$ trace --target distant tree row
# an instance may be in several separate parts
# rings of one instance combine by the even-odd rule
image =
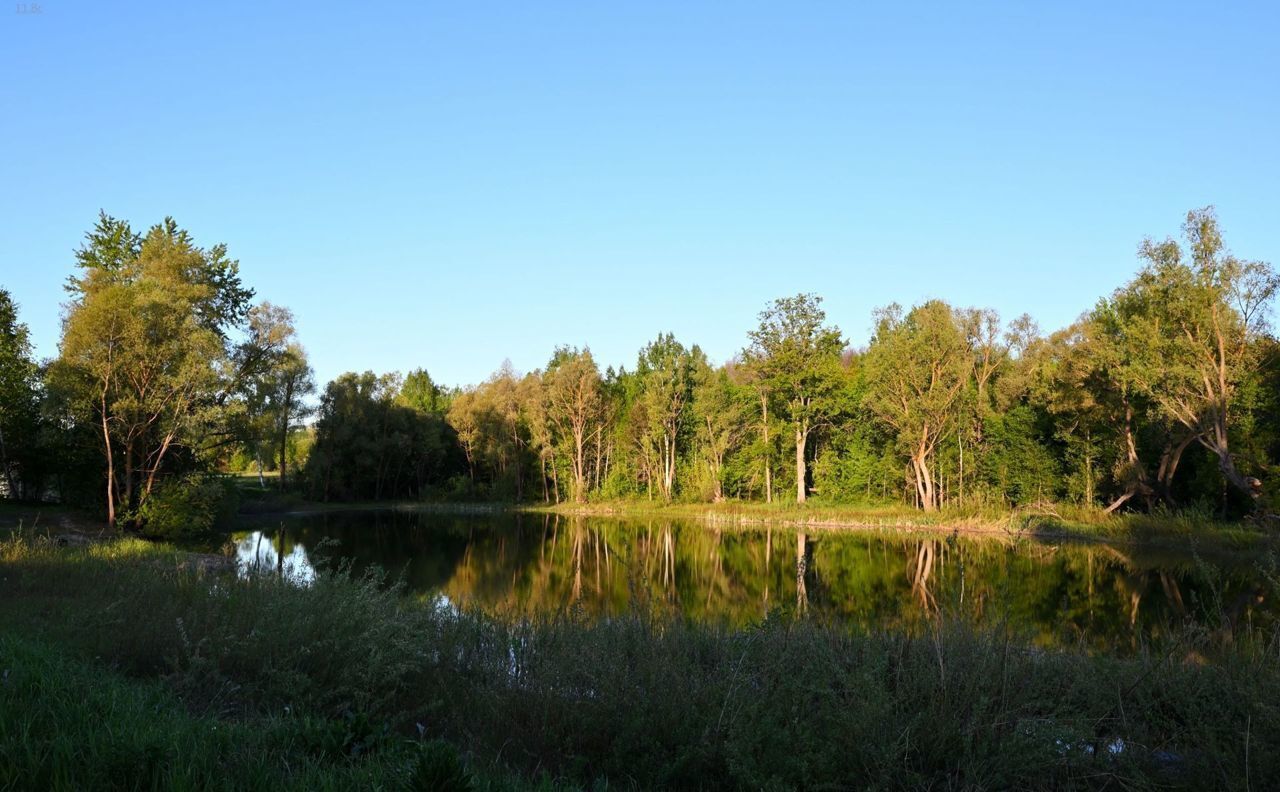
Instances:
[[[314,385],[288,310],[254,300],[223,245],[203,249],[168,218],[142,234],[104,213],[77,253],[78,275],[70,279],[59,356],[38,365],[8,293],[0,293],[0,483],[9,496],[100,503],[108,518],[141,527],[164,512],[212,499],[208,476],[236,459],[258,471],[279,470],[279,483],[323,500],[459,497],[553,502],[611,498],[704,501],[739,499],[910,504],[924,510],[1070,501],[1112,510],[1197,505],[1239,514],[1262,503],[1280,456],[1280,350],[1267,322],[1279,281],[1271,266],[1229,254],[1211,208],[1187,213],[1182,242],[1146,240],[1138,274],[1063,330],[1045,336],[1025,314],[1005,324],[992,310],[956,307],[940,300],[880,309],[867,347],[854,350],[811,293],[776,300],[764,310],[739,355],[717,366],[700,350],[663,333],[639,351],[634,367],[601,370],[588,348],[558,347],[544,368],[521,375],[505,364],[481,385],[443,389],[422,369],[407,376],[347,373],[325,386],[304,444],[298,444]]]
[[[394,382],[347,374],[331,385],[321,407],[316,449],[333,449],[311,458],[312,491],[337,498],[351,490],[332,486],[334,471],[360,468],[378,484],[358,488],[361,497],[418,494],[433,478],[428,460],[437,460],[433,483],[470,496],[551,501],[633,497],[711,501],[732,498],[803,502],[815,495],[829,502],[906,502],[929,512],[945,506],[1071,501],[1112,509],[1198,503],[1240,512],[1258,500],[1280,453],[1277,399],[1280,365],[1266,319],[1278,282],[1272,267],[1227,253],[1212,209],[1189,212],[1183,229],[1184,243],[1147,240],[1140,248],[1142,266],[1137,276],[1065,329],[1045,337],[1027,315],[1004,324],[995,312],[932,300],[908,309],[893,304],[876,313],[874,335],[865,349],[851,349],[814,294],[779,299],[766,308],[741,353],[721,367],[666,333],[642,348],[633,368],[601,370],[588,349],[558,348],[545,368],[518,376],[507,363],[480,386],[436,394],[419,421],[436,421],[420,443],[386,416],[352,432],[350,399],[402,405]],[[466,473],[451,469],[436,443],[454,443],[462,452]],[[348,466],[333,460],[371,445]]]

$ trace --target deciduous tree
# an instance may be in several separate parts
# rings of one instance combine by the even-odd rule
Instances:
[[[795,446],[796,500],[803,504],[807,495],[806,444],[815,427],[832,416],[835,410],[831,397],[838,387],[840,358],[844,343],[838,328],[827,326],[821,298],[812,294],[799,294],[794,297],[778,299],[759,315],[759,326],[749,333],[751,343],[743,354],[744,363],[754,374],[761,393],[763,425],[767,427],[768,402],[772,400],[792,428]]]

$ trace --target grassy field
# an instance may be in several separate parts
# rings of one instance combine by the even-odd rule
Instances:
[[[68,548],[37,535],[17,533],[0,545],[0,788],[296,788],[469,789],[570,788],[1262,788],[1280,775],[1280,647],[1270,634],[1239,633],[1227,644],[1211,631],[1189,632],[1125,658],[1036,650],[1000,626],[980,629],[944,618],[918,635],[855,633],[779,615],[750,629],[734,630],[656,619],[642,612],[605,622],[586,622],[571,612],[540,622],[509,622],[415,603],[375,579],[330,569],[305,588],[268,576],[249,580],[200,572],[172,548],[128,539]]]

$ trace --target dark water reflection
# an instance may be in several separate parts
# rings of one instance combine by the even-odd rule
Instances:
[[[404,579],[415,596],[512,616],[574,610],[595,617],[622,614],[637,604],[701,621],[748,625],[777,610],[868,628],[921,629],[941,614],[988,624],[1008,623],[1043,645],[1079,644],[1094,648],[1125,651],[1190,623],[1228,638],[1249,629],[1270,629],[1278,611],[1267,560],[1237,557],[1204,558],[1187,549],[1115,547],[1105,545],[888,536],[853,533],[806,534],[780,529],[748,531],[666,520],[623,520],[542,515],[451,516],[434,512],[384,511],[331,513],[258,520],[234,536],[241,568],[277,569],[301,581],[311,578],[316,557],[350,558],[357,569],[375,564]]]

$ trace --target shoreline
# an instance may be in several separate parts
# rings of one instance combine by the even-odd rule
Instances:
[[[1239,551],[1271,546],[1280,535],[1244,521],[1226,523],[1195,513],[1106,515],[1100,511],[1065,506],[1059,509],[1013,510],[1000,514],[938,512],[930,515],[893,506],[777,505],[750,502],[706,503],[657,503],[622,501],[560,504],[492,502],[406,501],[335,503],[293,501],[276,508],[242,508],[237,517],[248,520],[377,510],[480,517],[507,514],[574,516],[622,520],[663,519],[698,523],[707,527],[749,530],[773,527],[827,533],[860,533],[945,536],[955,534],[976,539],[1090,543],[1189,546]]]
[[[402,501],[331,503],[291,499],[277,504],[249,501],[236,513],[237,523],[364,511],[392,511],[480,517],[517,514],[632,520],[657,519],[685,521],[716,529],[760,530],[772,527],[826,533],[860,533],[905,536],[961,536],[987,540],[1159,545],[1239,551],[1275,546],[1280,535],[1247,522],[1221,522],[1193,514],[1113,515],[1071,507],[1058,510],[1010,511],[1001,515],[941,512],[928,515],[896,507],[774,504],[747,502],[670,504],[622,501],[559,504],[494,502]],[[0,508],[0,530],[34,530],[55,537],[65,536],[99,540],[129,534],[109,531],[101,520],[58,504],[7,504]]]

